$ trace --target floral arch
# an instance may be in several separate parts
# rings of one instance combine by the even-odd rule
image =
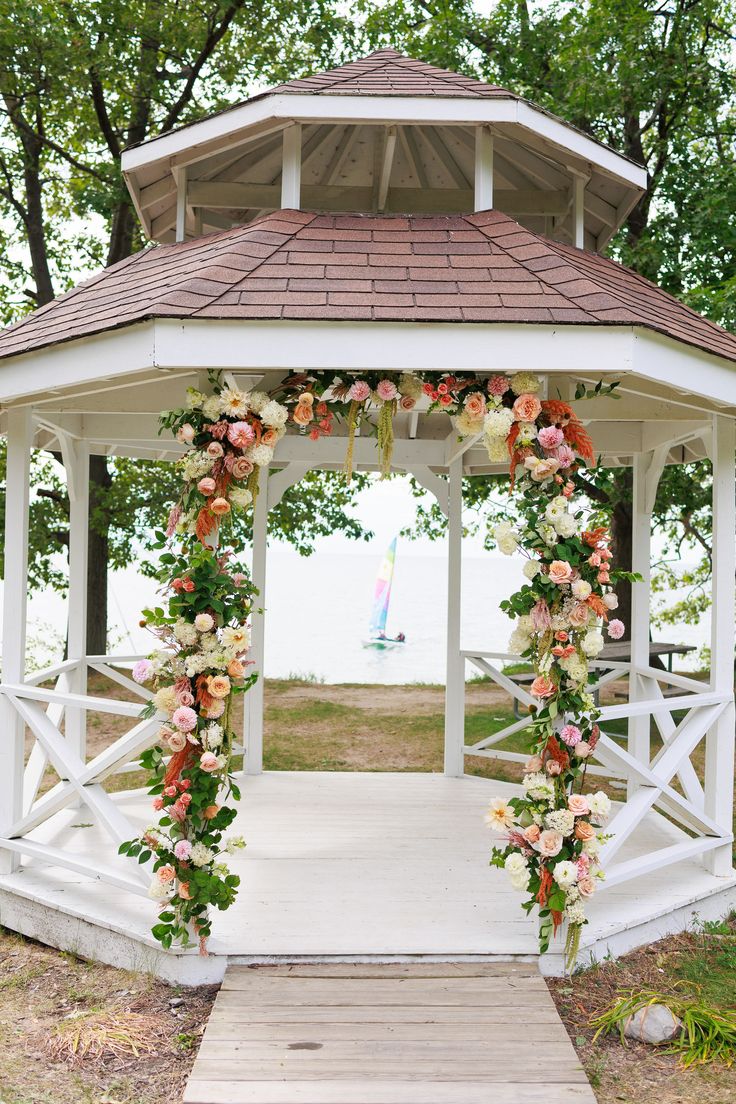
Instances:
[[[240,797],[231,767],[233,696],[247,692],[259,678],[247,657],[250,644],[248,618],[258,594],[245,571],[232,563],[227,530],[235,512],[251,507],[288,424],[315,440],[332,434],[335,418],[347,423],[346,478],[351,478],[355,434],[362,425],[375,431],[383,475],[391,470],[394,414],[416,407],[450,413],[458,439],[485,442],[491,462],[508,461],[517,517],[496,527],[494,535],[500,551],[524,555],[524,585],[500,605],[514,621],[512,648],[534,665],[528,760],[521,797],[493,801],[487,821],[503,833],[503,846],[493,848],[493,863],[507,868],[514,886],[528,894],[524,910],[539,909],[540,949],[546,951],[552,934],[567,920],[567,961],[575,961],[586,904],[603,874],[598,861],[611,802],[603,792],[588,793],[586,766],[599,738],[598,710],[589,690],[589,661],[603,649],[604,635],[620,639],[625,626],[611,614],[616,608],[615,580],[635,577],[613,567],[605,519],[577,502],[576,471],[595,462],[592,441],[569,404],[542,396],[542,380],[530,371],[484,378],[466,372],[365,373],[343,378],[331,371],[289,376],[275,392],[244,391],[213,373],[208,394],[190,388],[187,408],[163,413],[160,424],[188,448],[180,462],[182,491],[159,538],[163,603],[143,613],[160,646],[134,668],[134,679],[156,691],[143,714],[164,718],[155,745],[142,755],[158,822],[119,851],[154,867],[150,893],[161,909],[152,933],[165,947],[197,937],[204,952],[211,929],[210,908],[226,909],[236,897],[239,879],[230,873],[224,858],[244,841],[224,835],[237,814],[230,802]],[[617,384],[600,385],[576,397],[610,394]]]

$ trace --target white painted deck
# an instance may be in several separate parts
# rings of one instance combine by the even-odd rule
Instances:
[[[226,964],[331,959],[384,961],[421,956],[458,961],[537,958],[536,923],[526,919],[504,873],[487,866],[492,838],[482,819],[491,796],[518,793],[515,785],[468,777],[456,779],[423,773],[273,773],[244,778],[242,803],[232,832],[244,835],[249,846],[230,863],[243,880],[236,906],[216,916],[209,956],[161,953],[149,933],[156,914],[154,903],[69,870],[41,865],[31,857],[20,872],[0,878],[0,923],[51,944],[120,965],[151,971],[185,983],[222,979]],[[713,877],[697,860],[687,860],[602,892],[590,905],[581,958],[621,952],[692,923],[693,916],[719,917],[736,904],[736,878]],[[31,835],[96,866],[120,863],[84,808],[57,814]],[[622,861],[685,838],[679,829],[651,813],[621,851]],[[138,791],[120,795],[118,802],[128,817],[142,826],[154,820],[146,795]],[[560,947],[540,963],[543,972],[561,972]]]

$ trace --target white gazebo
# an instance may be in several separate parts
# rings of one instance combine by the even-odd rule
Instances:
[[[84,654],[89,454],[175,459],[183,447],[157,434],[158,411],[183,404],[187,386],[206,388],[211,369],[271,391],[289,374],[319,369],[342,374],[378,369],[542,373],[550,393],[572,401],[577,381],[619,380],[620,401],[605,397],[578,406],[605,464],[634,467],[634,567],[646,580],[635,588],[630,662],[604,662],[599,685],[628,675],[629,701],[604,708],[602,723],[628,718],[626,743],[604,736],[596,749],[598,773],[621,782],[606,858],[607,882],[591,906],[581,956],[616,953],[702,918],[721,916],[736,900],[732,847],[736,339],[601,253],[645,188],[644,169],[512,93],[383,50],[337,70],[287,84],[124,153],[124,174],[145,231],[156,245],[97,275],[0,335],[0,401],[8,448],[0,756],[0,923],[58,946],[187,982],[219,978],[227,961],[321,958],[511,958],[537,955],[535,931],[500,872],[488,870],[489,839],[481,817],[490,796],[517,787],[464,775],[464,754],[523,760],[494,746],[525,723],[464,746],[464,676],[469,661],[526,705],[528,693],[500,672],[507,655],[463,649],[460,618],[462,477],[495,471],[477,438],[459,442],[447,416],[419,407],[396,418],[393,465],[433,493],[449,519],[445,775],[262,773],[262,682],[246,696],[246,777],[238,827],[250,845],[234,865],[244,880],[236,906],[216,920],[208,960],[188,951],[163,952],[149,934],[156,908],[145,898],[148,874],[116,850],[152,818],[143,792],[108,793],[105,779],[130,767],[154,738],[156,721],[137,719],[145,692],[124,673],[136,657]],[[711,682],[653,669],[649,660],[650,515],[662,466],[704,457],[713,461],[714,548]],[[30,449],[53,448],[64,456],[71,508],[68,659],[29,677],[25,665]],[[338,435],[313,441],[292,430],[281,442],[254,516],[253,574],[267,608],[267,511],[312,468],[340,469],[347,441]],[[131,718],[131,730],[91,760],[85,752],[87,717],[97,711]],[[130,692],[129,703],[88,695],[88,671],[101,671]],[[355,443],[356,467],[377,470],[375,441],[362,435]],[[252,657],[263,670],[264,623],[255,618]],[[705,770],[699,775],[690,757],[705,742]],[[562,969],[555,949],[540,963],[547,972]],[[59,782],[38,796],[47,766]],[[652,720],[662,739],[656,754],[650,737]]]

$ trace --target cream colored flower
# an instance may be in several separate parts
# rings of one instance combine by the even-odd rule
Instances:
[[[220,399],[220,407],[222,412],[230,417],[234,417],[241,418],[249,411],[249,397],[247,393],[235,388],[226,388],[221,392]]]
[[[497,798],[492,800],[488,812],[485,817],[485,822],[492,828],[498,831],[502,831],[511,827],[514,823],[515,815],[513,811],[504,798]]]
[[[536,394],[540,388],[540,381],[537,376],[529,372],[522,371],[514,374],[510,380],[510,387],[516,396],[526,393]]]

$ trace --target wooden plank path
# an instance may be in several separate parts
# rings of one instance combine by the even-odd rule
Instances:
[[[345,965],[229,967],[216,1001],[184,1096],[184,1104],[595,1104],[595,1098],[542,977],[534,965],[524,963]]]

